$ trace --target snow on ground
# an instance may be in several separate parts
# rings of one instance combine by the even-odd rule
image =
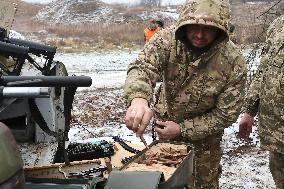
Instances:
[[[62,0],[60,1],[56,1],[47,5],[42,9],[38,12],[35,18],[41,21],[44,21],[55,24],[56,23],[74,24],[91,23],[103,23],[107,24],[120,23],[125,23],[132,22],[135,20],[139,22],[143,20],[148,20],[150,17],[162,19],[168,21],[178,18],[178,14],[176,9],[172,9],[168,7],[164,7],[160,8],[160,11],[154,10],[144,10],[139,11],[135,10],[135,14],[130,16],[126,16],[122,13],[117,13],[123,11],[115,6],[111,6],[100,1],[92,1],[70,0]],[[85,7],[84,11],[82,11],[82,7]]]
[[[112,8],[110,8],[101,2],[95,2],[76,0],[60,0],[62,1],[57,1],[49,4],[39,11],[36,17],[39,20],[44,20],[53,23],[64,23],[68,24],[83,23],[113,23],[117,19],[121,19],[121,16],[113,14]],[[85,7],[84,11],[81,11],[82,7]]]
[[[275,187],[268,166],[268,153],[260,149],[259,141],[256,128],[251,136],[252,140],[248,142],[242,141],[237,138],[238,125],[235,124],[225,130],[222,146],[224,151],[224,154],[222,160],[223,173],[220,179],[220,184],[222,189],[233,189],[237,188],[244,189],[255,189],[259,188],[268,189],[274,189]],[[138,52],[115,52],[117,53],[97,54],[96,56],[92,55],[79,55],[80,57],[79,69],[73,64],[71,55],[61,55],[58,58],[65,61],[68,60],[67,67],[73,73],[87,74],[94,72],[94,78],[97,79],[92,86],[96,88],[104,85],[105,89],[95,90],[91,89],[90,96],[98,94],[99,98],[104,98],[104,91],[109,94],[107,91],[116,86],[117,87],[121,87],[126,75],[122,74],[126,71],[127,65],[137,57]],[[119,106],[120,119],[110,122],[101,123],[100,128],[86,124],[85,129],[73,127],[69,135],[71,140],[80,140],[80,136],[87,136],[91,137],[85,141],[91,141],[97,139],[101,136],[105,139],[111,139],[112,136],[118,135],[124,139],[136,143],[140,143],[140,140],[131,132],[125,127],[123,120],[123,101],[116,103],[122,94],[122,90],[116,88],[111,91],[115,91],[116,95],[111,93],[110,97],[106,95],[108,102],[98,103],[99,107],[109,107],[114,106],[110,110],[117,114],[116,110]],[[254,61],[253,65],[258,65],[259,63],[259,51],[257,51],[257,55],[250,59]],[[102,77],[105,79],[97,80],[103,76],[98,73],[108,74],[111,76],[114,72],[116,77]],[[146,136],[147,143],[151,143],[151,137],[149,133]],[[93,135],[97,135],[94,137],[90,136],[90,131]],[[84,60],[88,61],[89,63],[85,65]],[[84,73],[82,73],[83,69],[88,70]],[[251,54],[246,51],[246,55]],[[64,59],[69,56],[70,59]],[[116,82],[115,86],[112,84]],[[119,74],[116,72],[122,72]],[[113,99],[114,101],[110,103]],[[80,130],[80,135],[78,133]]]
[[[261,150],[260,147],[259,140],[256,127],[253,128],[253,132],[250,137],[251,137],[251,141],[245,141],[241,140],[237,137],[238,133],[238,124],[233,124],[232,126],[226,129],[224,135],[222,144],[223,152],[222,163],[221,161],[223,171],[220,180],[220,184],[222,189],[275,189],[275,187],[271,174],[269,170],[268,159],[268,152]]]
[[[122,4],[135,4],[133,5],[140,3],[140,0],[101,0],[104,2],[113,4],[117,3]],[[161,1],[162,5],[177,5],[181,4],[185,2],[185,0],[163,0]]]
[[[135,5],[139,3],[141,1],[139,0],[102,0],[103,2],[111,4],[118,4]],[[162,4],[165,5],[176,5],[181,4],[185,1],[183,0],[178,0],[180,1],[172,0],[162,0]],[[46,4],[56,1],[57,0],[21,0],[23,1],[31,3],[35,3]]]
[[[25,36],[24,36],[16,31],[14,30],[10,30],[9,33],[9,38],[14,38],[24,40],[26,40]]]
[[[89,88],[80,88],[75,96],[72,117],[71,129],[68,136],[71,142],[90,142],[103,139],[112,141],[112,136],[119,136],[124,139],[133,143],[141,143],[137,137],[125,127],[124,118],[126,108],[124,100],[122,97],[123,92],[122,88],[126,75],[126,71],[128,64],[134,60],[139,55],[137,51],[120,51],[116,52],[96,53],[87,54],[85,53],[79,54],[57,54],[55,59],[64,62],[70,74],[83,75],[87,75],[93,77],[93,85]],[[238,131],[238,125],[234,124],[226,129],[223,137],[222,146],[224,154],[222,158],[222,167],[223,171],[220,180],[220,189],[276,189],[268,167],[268,153],[260,149],[256,127],[251,135],[251,141],[242,141],[237,137]],[[151,143],[151,135],[148,130],[145,136],[147,143]],[[36,159],[35,161],[41,158],[37,157],[32,157]],[[51,161],[48,156],[45,160]],[[259,61],[259,56],[254,58]],[[26,158],[32,159],[30,155]],[[37,154],[35,151],[33,154]]]
[[[57,54],[55,59],[64,63],[65,64],[70,75],[74,74],[77,75],[84,75],[92,77],[93,82],[91,88],[101,88],[106,87],[110,88],[117,87],[121,88],[123,84],[126,77],[126,73],[127,67],[130,62],[134,60],[138,53],[137,51],[116,51],[118,52],[102,53],[94,53],[90,54],[86,53],[76,54]]]
[[[46,4],[50,3],[54,1],[57,1],[55,0],[22,0],[22,1],[30,3],[35,3]]]

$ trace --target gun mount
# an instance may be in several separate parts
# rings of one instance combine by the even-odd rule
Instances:
[[[64,64],[58,61],[54,61],[54,57],[56,53],[56,47],[19,39],[11,38],[7,36],[7,30],[1,27],[0,32],[0,54],[2,57],[0,64],[1,75],[0,82],[0,121],[7,125],[12,129],[13,133],[18,141],[32,141],[39,142],[58,141],[58,148],[53,162],[68,162],[65,149],[65,141],[68,140],[68,133],[70,128],[71,112],[73,100],[77,87],[87,87],[91,85],[92,81],[90,77],[84,76],[69,76]],[[24,64],[32,64],[37,70],[41,72],[41,76],[31,76],[21,75]],[[39,57],[45,61],[37,62],[35,57]],[[12,61],[12,65],[7,63],[7,61]]]
[[[69,162],[67,155],[66,157],[65,145],[70,127],[71,111],[74,94],[77,87],[84,86],[90,86],[92,81],[90,77],[84,76],[2,76],[0,79],[0,117],[1,121],[11,127],[14,132],[15,137],[19,140],[29,140],[38,141],[42,140],[35,131],[38,129],[34,126],[38,126],[43,132],[42,134],[46,134],[58,142],[58,147],[55,156],[54,162]],[[27,138],[23,139],[23,132],[28,134]],[[19,123],[22,116],[26,117],[24,121]],[[43,113],[49,110],[49,114]],[[52,121],[45,121],[52,118]],[[19,126],[15,129],[15,124]],[[26,122],[27,119],[32,122]]]

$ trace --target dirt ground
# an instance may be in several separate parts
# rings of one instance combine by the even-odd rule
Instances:
[[[76,94],[73,106],[71,129],[68,135],[70,142],[85,142],[103,139],[111,141],[113,136],[119,136],[125,140],[134,143],[141,143],[139,139],[131,132],[126,127],[124,123],[124,117],[126,109],[126,104],[123,98],[123,85],[126,75],[127,65],[137,57],[138,52],[123,50],[125,51],[110,52],[90,54],[86,53],[78,54],[58,54],[55,58],[60,61],[64,62],[70,74],[91,76],[93,80],[93,85],[89,88],[79,88]],[[274,183],[268,167],[268,153],[261,150],[257,133],[257,129],[255,127],[250,141],[243,141],[238,138],[238,125],[234,124],[225,130],[222,143],[223,152],[222,163],[222,175],[220,179],[220,188],[225,189],[275,189]],[[43,164],[51,160],[51,157],[43,158],[39,156],[53,154],[48,150],[44,150],[48,145],[36,146],[30,150],[26,150],[22,145],[23,158],[30,161],[30,163],[25,162],[25,165]],[[152,142],[151,131],[146,131],[145,138],[148,144]]]
[[[223,153],[221,165],[222,163],[222,175],[220,179],[220,185],[222,189],[274,189],[275,187],[270,173],[268,167],[268,153],[260,149],[259,145],[259,141],[256,128],[255,127],[250,141],[245,141],[241,140],[237,137],[238,133],[237,131],[238,125],[235,124],[225,130],[222,143]],[[84,139],[95,137],[112,137],[114,133],[121,136],[126,140],[130,141],[136,136],[128,136],[123,133],[126,128],[124,124],[125,106],[122,96],[122,89],[100,89],[93,92],[83,94],[77,94],[75,103],[75,107],[80,107],[80,109],[89,110],[89,115],[86,111],[82,119],[78,115],[74,115],[72,125],[73,125],[73,129],[83,124],[85,125],[85,129],[80,129],[81,132],[75,138],[80,138],[83,136]],[[150,131],[147,135],[148,142],[151,142]],[[97,129],[100,127],[102,128],[106,126],[107,130]]]

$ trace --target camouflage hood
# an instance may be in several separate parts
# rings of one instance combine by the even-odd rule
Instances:
[[[181,11],[178,21],[176,29],[175,34],[176,39],[185,42],[186,40],[185,30],[185,26],[191,24],[200,24],[212,26],[217,27],[221,31],[216,40],[218,44],[223,41],[227,41],[229,37],[228,30],[228,23],[230,18],[230,14],[229,3],[227,0],[187,0]]]

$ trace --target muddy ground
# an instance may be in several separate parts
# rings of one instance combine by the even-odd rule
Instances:
[[[128,141],[141,144],[140,140],[131,132],[125,127],[124,120],[126,105],[123,97],[123,85],[126,75],[127,65],[137,57],[138,52],[132,52],[127,50],[119,52],[111,52],[92,54],[65,54],[57,55],[57,59],[65,63],[70,74],[83,75],[87,75],[93,77],[93,85],[89,88],[79,88],[76,94],[73,106],[71,128],[69,135],[70,142],[85,142],[103,139],[112,140],[112,136],[119,136]],[[222,189],[275,189],[275,188],[268,166],[268,153],[260,149],[259,141],[256,128],[255,127],[250,141],[243,141],[238,138],[238,125],[234,124],[226,129],[223,137],[222,146],[224,153],[222,159],[222,175],[220,179],[220,185]],[[29,152],[22,150],[24,158],[31,160],[33,156],[37,156],[29,163],[25,162],[26,165],[38,165],[43,164],[49,161],[51,157],[45,158],[45,162],[38,155],[50,154],[50,145],[44,145],[40,148],[36,147]],[[151,134],[148,130],[145,137],[148,143],[152,142]],[[48,148],[43,152],[37,151],[43,148]]]
[[[224,131],[226,132],[223,137],[222,145],[224,153],[222,159],[222,175],[220,179],[220,184],[222,189],[234,189],[238,188],[243,189],[274,189],[275,187],[270,173],[268,167],[268,153],[260,149],[259,145],[259,141],[256,128],[255,127],[250,141],[243,141],[238,138],[237,124],[235,124]],[[128,135],[122,132],[126,132],[124,122],[125,106],[124,101],[121,96],[122,94],[122,89],[100,89],[99,91],[86,93],[87,94],[77,94],[75,103],[75,107],[80,107],[80,109],[88,110],[88,113],[84,112],[84,116],[74,115],[72,124],[73,128],[79,128],[80,132],[75,134],[74,138],[80,138],[84,139],[100,137],[111,137],[114,135],[119,135],[126,140],[133,141],[134,136],[129,131]],[[151,141],[150,133],[147,138],[149,143]],[[81,125],[85,125],[84,129]]]

